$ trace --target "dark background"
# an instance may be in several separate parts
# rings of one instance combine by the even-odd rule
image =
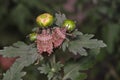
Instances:
[[[4,46],[8,46],[15,42],[20,41],[27,41],[27,40],[26,36],[30,33],[31,33],[32,28],[37,26],[35,20],[38,15],[45,12],[50,12],[48,13],[54,14],[58,12],[64,13],[68,16],[66,17],[76,21],[77,23],[77,27],[81,32],[86,33],[91,33],[95,34],[95,38],[101,39],[102,40],[107,44],[107,48],[102,49],[100,53],[97,57],[96,64],[92,69],[88,71],[88,79],[86,80],[120,80],[120,0],[0,0],[0,49],[4,48],[2,47]],[[37,72],[33,71],[31,71],[28,67],[28,71],[32,73],[30,75],[30,73],[26,76],[26,80],[37,80],[38,74],[37,76]]]

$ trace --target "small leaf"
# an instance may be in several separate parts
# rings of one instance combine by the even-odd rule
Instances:
[[[53,72],[58,72],[62,69],[60,68],[63,67],[63,66],[64,65],[59,62],[57,62],[57,63],[52,66],[52,67],[55,71]]]
[[[41,72],[39,73],[47,74],[48,80],[50,80],[55,76],[53,75],[57,75],[55,74],[57,73],[62,69],[60,68],[64,66],[59,62],[58,63],[50,64],[52,65],[44,64],[40,67],[37,69]]]
[[[39,73],[47,74],[48,80],[52,80],[50,79],[54,76],[54,72],[51,70],[50,65],[46,64],[43,64],[42,66],[37,69],[41,72]]]
[[[37,69],[41,72],[39,73],[48,74],[49,73],[51,69],[48,64],[44,65],[44,63],[42,66]]]
[[[51,80],[54,75],[54,72],[49,72],[47,76],[48,78],[48,80]]]
[[[62,26],[63,21],[67,19],[65,15],[65,14],[58,13],[60,14],[56,13],[55,15],[56,19],[56,25],[61,26]]]

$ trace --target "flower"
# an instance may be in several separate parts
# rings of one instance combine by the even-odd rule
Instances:
[[[52,34],[53,42],[55,48],[61,45],[64,40],[66,37],[65,32],[66,34],[66,29],[64,28],[55,28]]]
[[[37,44],[37,48],[39,53],[42,54],[43,52],[47,52],[47,53],[51,54],[53,50],[52,37],[52,35],[50,35],[50,30],[48,28],[47,30],[43,29],[41,34],[37,34],[37,42],[36,40]]]
[[[66,37],[65,33],[66,35],[66,28],[54,28],[54,30],[53,28],[51,32],[53,33],[50,33],[50,29],[46,29],[48,30],[44,29],[43,28],[42,33],[38,33],[37,36],[37,40],[36,40],[38,52],[41,54],[44,52],[46,52],[50,55],[53,51],[53,48],[59,47],[63,42]]]

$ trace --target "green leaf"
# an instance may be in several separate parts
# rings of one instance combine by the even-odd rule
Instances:
[[[15,62],[11,68],[4,74],[3,80],[20,80],[22,76],[23,77],[25,74],[24,72],[24,74],[20,71],[22,70],[24,66],[23,67],[24,63],[25,62],[19,63]]]
[[[77,45],[79,45],[79,47],[81,47],[91,49],[97,48],[106,47],[106,44],[103,43],[103,41],[95,39],[92,39],[88,40],[79,40],[71,41],[71,43],[73,43]]]
[[[26,54],[26,55],[21,57],[17,59],[10,69],[6,72],[3,78],[3,80],[21,80],[21,76],[22,77],[26,74],[22,72],[21,72],[23,68],[28,66],[32,64],[37,60],[39,55],[35,49],[32,50],[34,50],[33,53]]]
[[[6,47],[5,46],[3,50],[0,50],[0,54],[4,56],[2,57],[21,57],[26,55],[30,53],[34,53],[38,50],[37,49],[32,47],[34,47],[34,44],[28,45],[23,42],[18,41],[18,42],[13,44],[13,46]]]
[[[87,56],[88,54],[87,50],[85,49],[96,49],[104,47],[106,47],[106,46],[105,42],[104,44],[102,40],[92,39],[94,36],[93,34],[84,34],[84,36],[81,32],[77,31],[72,32],[75,33],[71,35],[74,35],[72,37],[76,38],[72,40],[70,38],[67,42],[67,40],[64,42],[63,43],[62,47],[63,51],[67,50],[65,49],[68,48],[68,50],[76,55],[79,54],[82,56]]]
[[[82,56],[87,56],[87,52],[82,46],[77,43],[77,41],[71,41],[70,43],[69,41],[69,46],[68,47],[69,51],[75,54],[76,56],[78,53]]]
[[[84,58],[83,60],[77,62],[70,62],[66,64],[66,65],[64,66],[64,75],[62,80],[72,79],[71,80],[83,80],[87,78],[87,75],[83,71],[85,71],[92,67],[95,64],[93,62],[94,62],[90,57]],[[81,72],[82,71],[82,72]]]
[[[54,76],[55,73],[53,72],[49,72],[47,76],[48,78],[48,80],[51,80]]]
[[[55,15],[56,19],[56,25],[61,26],[62,26],[63,21],[66,19],[67,19],[65,15],[65,14],[58,13],[60,14],[56,13]]]
[[[57,73],[62,69],[60,68],[64,66],[59,62],[57,63],[56,63],[49,65],[48,64],[44,64],[37,69],[41,72],[39,73],[47,74],[48,80],[51,80],[54,76],[55,74],[56,76],[56,72]]]
[[[85,34],[80,36],[81,40],[88,40],[94,37],[94,35],[92,34]]]
[[[53,72],[51,67],[49,66],[51,65],[46,64],[43,64],[42,66],[37,69],[41,72],[39,73],[47,74],[48,80],[52,80],[50,79],[54,76],[54,72]]]
[[[79,31],[77,30],[79,29],[76,29],[71,33],[76,36],[83,35],[83,33]]]
[[[53,70],[51,71],[53,72],[58,72],[62,69],[60,68],[63,67],[63,63],[62,65],[60,62],[56,62],[58,63],[52,65],[52,69],[55,69]]]
[[[39,73],[48,74],[49,73],[51,69],[49,65],[47,64],[43,64],[42,66],[37,69],[41,72]]]
[[[3,48],[5,49],[3,50],[2,51],[1,49],[0,54],[1,52],[4,57],[19,57],[14,63],[10,69],[6,72],[3,78],[3,80],[21,80],[21,76],[22,78],[25,74],[22,73],[24,72],[21,72],[23,68],[28,66],[34,63],[38,58],[42,58],[42,56],[38,54],[37,50],[38,49],[34,47],[34,44],[28,45],[23,42],[16,42],[18,43],[14,43],[13,46]]]
[[[77,78],[82,74],[80,73],[79,72],[80,65],[75,63],[71,63],[69,64],[64,67],[64,73],[65,71],[64,75],[65,74],[62,80],[66,80],[70,78],[70,79],[75,80],[79,80]]]

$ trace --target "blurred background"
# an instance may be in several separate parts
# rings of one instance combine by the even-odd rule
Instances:
[[[8,46],[15,42],[20,41],[27,41],[26,36],[30,33],[31,33],[32,28],[37,26],[35,22],[36,17],[40,14],[46,12],[53,14],[61,12],[67,15],[67,18],[74,20],[77,22],[77,27],[80,31],[84,33],[95,34],[95,38],[103,40],[107,45],[107,48],[102,49],[100,53],[97,57],[96,64],[93,68],[88,71],[88,79],[85,80],[120,80],[120,0],[0,0],[0,49],[4,48],[2,47],[4,46]],[[34,67],[32,67],[27,69],[29,73],[25,78],[27,80],[39,80],[37,72],[33,70],[30,69]],[[42,79],[40,80],[44,80],[46,79]]]

